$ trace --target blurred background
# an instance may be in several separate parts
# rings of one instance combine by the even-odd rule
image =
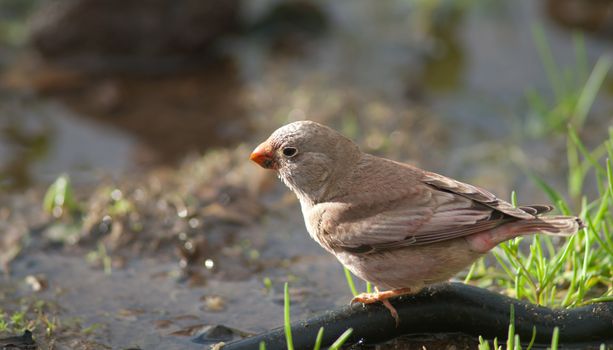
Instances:
[[[282,282],[290,281],[294,316],[298,319],[347,302],[349,296],[340,265],[307,237],[296,200],[273,176],[248,161],[250,150],[278,127],[294,120],[309,119],[327,124],[355,140],[364,151],[406,162],[490,189],[505,200],[516,189],[520,203],[551,203],[538,179],[543,179],[577,211],[583,196],[597,193],[597,183],[588,174],[590,157],[578,160],[585,146],[597,160],[607,152],[602,144],[613,125],[613,81],[609,76],[613,46],[613,0],[346,0],[336,1],[314,0],[0,0],[0,270],[0,334],[34,326],[41,344],[60,344],[72,349],[122,348],[137,344],[142,348],[186,349],[255,332],[282,324]],[[13,312],[24,313],[14,321],[2,318]]]
[[[540,104],[553,105],[582,86],[597,59],[612,48],[613,22],[609,1],[578,1],[402,0],[377,3],[366,1],[223,1],[147,1],[139,2],[80,0],[1,0],[0,7],[0,185],[3,190],[21,190],[33,184],[45,184],[67,171],[76,183],[93,183],[102,175],[118,175],[155,167],[176,165],[188,155],[244,143],[253,144],[282,124],[304,118],[320,121],[342,130],[368,151],[415,162],[456,177],[473,179],[504,193],[522,186],[517,164],[552,175],[565,159],[557,159],[555,133],[564,132],[573,112],[552,121],[535,107]],[[586,133],[595,138],[607,132],[602,123],[610,123],[612,84],[606,80],[602,95],[586,120]]]

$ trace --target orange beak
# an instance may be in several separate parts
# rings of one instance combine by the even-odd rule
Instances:
[[[250,160],[253,161],[262,167],[268,169],[276,169],[276,163],[274,159],[272,147],[265,141],[258,146],[253,151],[250,156]]]

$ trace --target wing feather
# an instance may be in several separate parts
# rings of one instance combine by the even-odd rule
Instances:
[[[422,172],[421,182],[413,183],[414,187],[411,191],[406,191],[403,197],[398,198],[398,190],[392,197],[396,199],[391,203],[380,198],[386,198],[385,193],[378,193],[377,200],[366,205],[351,205],[341,206],[346,213],[337,213],[322,216],[322,223],[326,230],[335,234],[326,236],[329,246],[357,253],[369,253],[435,243],[466,236],[492,229],[508,222],[523,219],[532,219],[537,214],[551,210],[549,206],[533,206],[516,208],[509,203],[499,199],[489,191],[430,172]],[[410,174],[414,176],[415,170],[410,168]],[[346,220],[337,220],[340,218],[350,218]],[[333,211],[339,211],[338,206]]]
[[[492,193],[484,189],[471,185],[431,172],[424,172],[423,182],[436,188],[443,191],[447,191],[467,198],[496,210],[500,211],[507,215],[521,219],[529,219],[534,218],[534,215],[521,208],[514,207],[508,202],[500,200]]]

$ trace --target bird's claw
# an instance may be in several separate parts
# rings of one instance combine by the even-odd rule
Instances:
[[[384,306],[389,310],[392,317],[394,318],[396,327],[398,327],[400,323],[400,319],[397,311],[391,304],[388,299],[383,299],[381,301],[383,305]]]
[[[399,326],[400,321],[399,316],[396,309],[392,306],[388,299],[392,297],[411,293],[413,292],[411,288],[404,288],[395,290],[379,292],[378,289],[376,293],[362,293],[354,297],[351,301],[351,305],[352,305],[358,302],[365,304],[371,304],[376,302],[380,302],[389,310],[391,315],[394,319],[397,327]]]
[[[352,305],[356,303],[371,304],[382,300],[379,294],[380,293],[361,293],[353,298],[350,303]]]

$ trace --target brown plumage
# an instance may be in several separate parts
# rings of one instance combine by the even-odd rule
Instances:
[[[332,254],[354,274],[378,287],[393,291],[360,296],[356,300],[363,302],[384,301],[394,295],[416,292],[427,284],[446,281],[499,243],[521,235],[538,232],[555,235],[570,235],[583,227],[579,218],[567,216],[541,216],[554,208],[546,205],[531,205],[516,208],[483,189],[405,164],[363,153],[352,141],[326,126],[310,121],[299,121],[279,128],[251,154],[251,159],[263,167],[276,170],[280,178],[299,198],[307,229],[311,237]]]

